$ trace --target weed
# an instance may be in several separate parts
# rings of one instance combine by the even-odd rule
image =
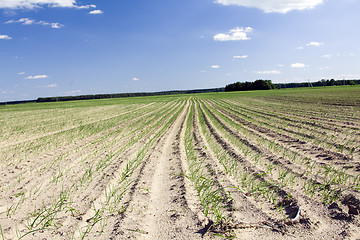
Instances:
[[[0,231],[2,239],[2,240],[6,240],[5,239],[3,231],[1,224],[0,225]]]

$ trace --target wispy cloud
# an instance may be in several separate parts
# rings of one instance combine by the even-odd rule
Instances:
[[[250,40],[250,38],[246,35],[249,33],[253,32],[253,29],[250,27],[242,28],[244,27],[237,27],[233,29],[231,29],[227,34],[221,33],[217,34],[212,38],[216,41],[235,41],[246,40]]]
[[[51,26],[53,28],[58,29],[64,27],[64,25],[59,23],[52,23],[44,21],[37,21],[33,19],[27,18],[22,18],[18,20],[10,20],[4,23],[7,23],[5,24],[16,23],[21,23],[23,25],[30,25],[34,24],[46,26]]]
[[[218,65],[212,65],[211,68],[213,69],[217,69],[221,67]]]
[[[84,5],[82,6],[75,5],[72,7],[79,9],[83,9],[96,8],[96,5],[92,4],[88,5]]]
[[[29,76],[24,79],[44,79],[50,77],[47,75],[37,75],[35,76]]]
[[[266,71],[255,71],[256,73],[261,74],[281,74],[281,72],[277,70],[268,70]]]
[[[64,25],[59,23],[49,23],[42,21],[40,21],[39,24],[47,26],[48,25],[49,25],[53,28],[58,29],[64,27]]]
[[[323,45],[325,43],[321,42],[317,42],[313,41],[308,43],[307,42],[306,46],[313,46],[318,47]]]
[[[133,77],[135,78],[132,78],[133,81],[139,81],[139,78]]]
[[[302,46],[297,47],[295,49],[297,50],[301,50],[305,48]]]
[[[22,18],[18,20],[10,20],[6,22],[5,23],[5,24],[14,23],[22,23],[24,25],[30,25],[34,23],[34,20],[33,20],[29,18]]]
[[[20,72],[17,74],[22,75],[26,74],[24,73],[26,72]]]
[[[333,56],[330,54],[326,54],[321,57],[323,58],[331,58]]]
[[[57,83],[52,83],[54,84],[45,85],[37,86],[37,88],[54,88],[58,87]]]
[[[242,55],[240,56],[233,56],[234,59],[244,59],[249,57],[246,55]]]
[[[13,38],[7,35],[0,35],[0,39],[7,40],[9,40]]]
[[[101,14],[105,13],[101,10],[92,10],[94,11],[90,11],[89,14],[94,14],[92,15]]]
[[[311,9],[315,7],[323,2],[323,0],[265,0],[267,1],[261,0],[215,0],[215,3],[221,4],[226,6],[229,5],[236,5],[245,7],[249,7],[258,8],[262,10],[267,13],[273,12],[282,13],[286,13],[293,10],[298,10]]]
[[[0,8],[21,9],[34,9],[42,7],[40,6],[59,7],[65,7],[70,8],[85,9],[94,8],[97,6],[93,4],[87,5],[77,5],[76,0],[0,0]]]
[[[45,87],[47,88],[53,88],[58,87],[57,83],[53,83],[55,84],[50,84]]]
[[[303,63],[294,63],[290,65],[292,69],[293,68],[304,68],[308,66]]]

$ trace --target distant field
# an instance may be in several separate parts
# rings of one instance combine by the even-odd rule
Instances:
[[[243,239],[356,239],[360,237],[360,87],[356,86],[292,89],[261,91],[162,96],[49,103],[34,103],[0,106],[0,239],[221,239],[225,237]]]

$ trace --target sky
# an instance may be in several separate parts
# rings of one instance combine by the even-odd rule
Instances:
[[[197,89],[223,87],[228,83],[251,81],[258,79],[270,79],[275,83],[317,81],[323,79],[360,79],[360,28],[360,0],[175,0],[0,0],[0,102],[35,99],[39,97],[93,94]]]

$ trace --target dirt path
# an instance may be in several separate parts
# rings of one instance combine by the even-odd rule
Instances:
[[[166,133],[153,147],[143,165],[140,169],[138,177],[129,197],[125,197],[127,206],[127,210],[123,215],[113,222],[108,225],[113,225],[113,231],[109,239],[197,239],[201,239],[201,234],[197,233],[202,227],[196,211],[201,211],[196,203],[196,197],[191,190],[184,176],[184,154],[181,149],[181,136],[183,132],[184,123],[188,112],[188,103],[185,108]]]
[[[181,162],[182,156],[179,146],[180,144],[180,134],[184,124],[186,110],[173,126],[168,135],[164,140],[164,144],[161,148],[161,153],[157,159],[157,165],[153,176],[150,196],[149,209],[145,221],[148,234],[144,236],[144,239],[197,239],[201,236],[195,232],[200,228],[195,224],[199,221],[194,213],[190,211],[187,201],[185,197],[186,193],[186,189]]]

